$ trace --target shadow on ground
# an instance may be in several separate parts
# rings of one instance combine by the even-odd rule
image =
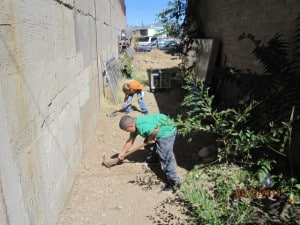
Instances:
[[[154,96],[160,112],[170,116],[171,118],[175,119],[181,112],[182,107],[181,106],[184,96],[184,91],[182,88],[182,81],[178,77],[178,68],[170,68],[166,69],[161,69],[163,70],[162,74],[169,74],[170,80],[170,88],[166,88],[158,87],[153,89],[154,84],[153,80],[152,70],[147,70],[150,90]],[[198,134],[191,137],[183,137],[178,134],[174,146],[174,152],[179,166],[187,170],[191,170],[194,166],[200,164],[201,160],[197,152],[203,147],[211,145],[215,143],[215,138],[210,134]],[[188,140],[191,138],[191,141]]]

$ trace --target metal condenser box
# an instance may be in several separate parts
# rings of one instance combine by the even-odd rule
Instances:
[[[156,90],[169,89],[171,88],[171,78],[170,73],[164,72],[164,70],[160,69],[153,69],[151,70],[150,79],[150,91],[153,92]]]

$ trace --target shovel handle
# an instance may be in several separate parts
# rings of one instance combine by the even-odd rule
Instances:
[[[127,103],[124,107],[121,107],[123,108],[119,110],[121,110],[126,108],[130,105],[132,104],[137,100],[141,99],[143,97],[141,96],[135,99],[132,99],[131,102]]]
[[[125,158],[133,153],[138,150],[145,147],[147,144],[148,143],[144,143],[140,145],[125,153],[125,157],[124,155]]]
[[[115,116],[120,112],[121,112],[126,109],[129,105],[133,104],[136,100],[138,100],[142,98],[142,96],[141,96],[136,99],[132,99],[132,101],[126,104],[126,105],[119,109],[115,110],[114,110],[111,112],[106,114],[106,116],[111,117]]]
[[[108,168],[112,167],[112,166],[116,165],[122,161],[118,158],[113,159],[109,160],[105,160],[105,155],[103,158],[102,166],[103,165]],[[140,149],[146,146],[148,144],[144,143],[134,148],[126,153],[125,154],[124,158],[128,157],[130,155]]]

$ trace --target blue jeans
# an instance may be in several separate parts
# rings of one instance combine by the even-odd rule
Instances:
[[[147,108],[144,102],[142,92],[137,92],[136,95],[137,93],[137,98],[139,98],[138,100],[138,104],[142,112],[144,113],[148,112]],[[128,94],[127,103],[130,103],[133,99],[134,94],[130,94],[129,96]],[[129,106],[125,108],[125,112],[128,113],[132,111],[132,108],[130,104]]]
[[[176,170],[177,165],[173,150],[175,140],[176,136],[176,131],[172,136],[165,138],[160,138],[156,140],[156,142],[155,146],[152,145],[147,148],[146,148],[148,155],[149,156],[154,154],[157,153],[159,157],[159,160],[163,170],[165,173],[167,177],[168,182],[174,183],[178,183],[180,180],[179,176],[177,175]]]

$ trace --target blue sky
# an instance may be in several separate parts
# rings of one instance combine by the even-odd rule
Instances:
[[[125,0],[126,8],[126,15],[127,25],[131,26],[132,25],[139,26],[143,23],[145,25],[149,25],[155,23],[157,23],[156,18],[156,14],[160,13],[161,12],[168,7],[168,4],[169,0]]]

